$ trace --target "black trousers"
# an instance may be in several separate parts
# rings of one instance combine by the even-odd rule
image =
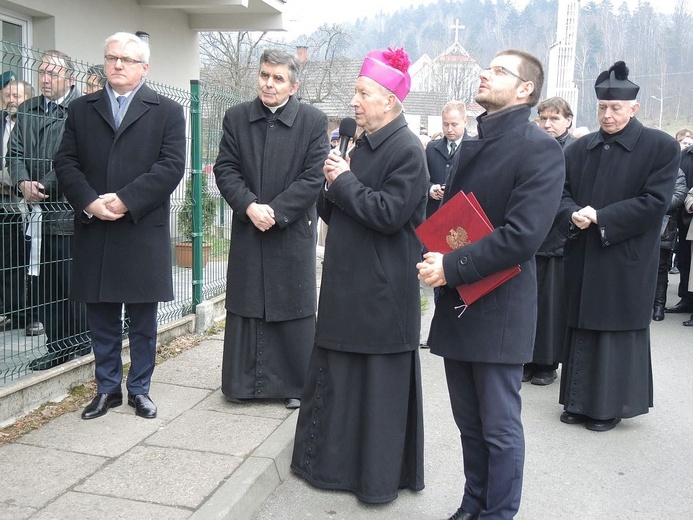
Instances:
[[[0,246],[2,250],[0,257],[0,270],[2,274],[1,287],[2,308],[0,313],[10,317],[16,326],[23,327],[26,322],[26,315],[26,258],[28,250],[28,243],[25,236],[21,213],[14,211],[3,202],[0,205]]]
[[[89,303],[87,306],[88,318],[91,331],[93,352],[95,357],[95,378],[97,383],[98,393],[117,393],[121,391],[123,371],[121,354],[122,348],[122,315],[123,303]],[[148,394],[152,375],[155,367],[157,326],[157,303],[124,304],[130,320],[129,331],[131,367],[127,379],[127,391],[132,394]]]
[[[466,479],[461,507],[466,511],[476,516],[497,520],[512,520],[519,509],[521,496],[525,450],[524,434],[521,419],[521,405],[522,365],[513,365],[463,362],[445,358],[444,363],[453,416],[461,434],[463,453],[464,472]]]
[[[40,273],[32,285],[32,290],[36,299],[40,319],[44,323],[47,339],[47,348],[49,352],[57,352],[74,349],[86,345],[90,342],[86,316],[86,308],[83,303],[69,301],[69,294],[71,279],[72,243],[74,238],[70,235],[59,235],[43,234],[41,246],[40,267]]]

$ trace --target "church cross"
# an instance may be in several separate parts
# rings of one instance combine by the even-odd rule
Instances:
[[[464,25],[460,25],[459,20],[460,19],[456,19],[455,24],[450,27],[455,30],[455,43],[459,43],[459,31],[460,29],[464,29],[465,27]]]

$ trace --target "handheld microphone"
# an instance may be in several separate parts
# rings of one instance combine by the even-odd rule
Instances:
[[[342,157],[346,159],[346,155],[349,142],[351,138],[353,138],[356,132],[357,125],[355,119],[347,117],[343,119],[340,123],[339,129],[340,139],[339,150]]]

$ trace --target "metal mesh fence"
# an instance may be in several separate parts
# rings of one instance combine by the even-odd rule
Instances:
[[[0,97],[2,112],[2,182],[0,200],[0,333],[4,347],[0,355],[0,386],[34,371],[52,367],[69,358],[88,353],[90,341],[84,306],[68,300],[74,211],[60,193],[52,168],[52,158],[59,145],[67,113],[63,106],[43,105],[42,92],[47,93],[64,79],[61,67],[45,70],[45,52],[2,41],[0,61],[1,83],[11,80]],[[171,197],[171,252],[173,263],[174,301],[159,303],[158,324],[171,322],[192,312],[198,302],[225,293],[227,258],[230,234],[230,210],[216,188],[212,171],[222,130],[222,119],[227,108],[243,100],[226,92],[214,91],[194,81],[190,91],[148,81],[149,87],[183,105],[188,123],[186,146],[186,169],[184,178]],[[67,58],[75,97],[103,85],[105,78],[101,67]],[[47,199],[30,204],[18,186],[22,179],[41,182]],[[128,334],[128,318],[123,312],[123,335]],[[190,248],[191,240],[203,243],[204,247]],[[22,97],[28,100],[17,110]]]

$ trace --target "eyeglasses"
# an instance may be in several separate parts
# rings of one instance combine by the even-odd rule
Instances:
[[[496,76],[510,75],[518,79],[523,82],[529,81],[524,79],[517,74],[506,68],[502,66],[492,66],[486,68],[481,71],[484,72],[489,72],[491,75]]]
[[[105,62],[113,66],[119,59],[124,66],[131,66],[137,64],[141,64],[145,62],[128,57],[119,56],[111,55],[105,55]]]

